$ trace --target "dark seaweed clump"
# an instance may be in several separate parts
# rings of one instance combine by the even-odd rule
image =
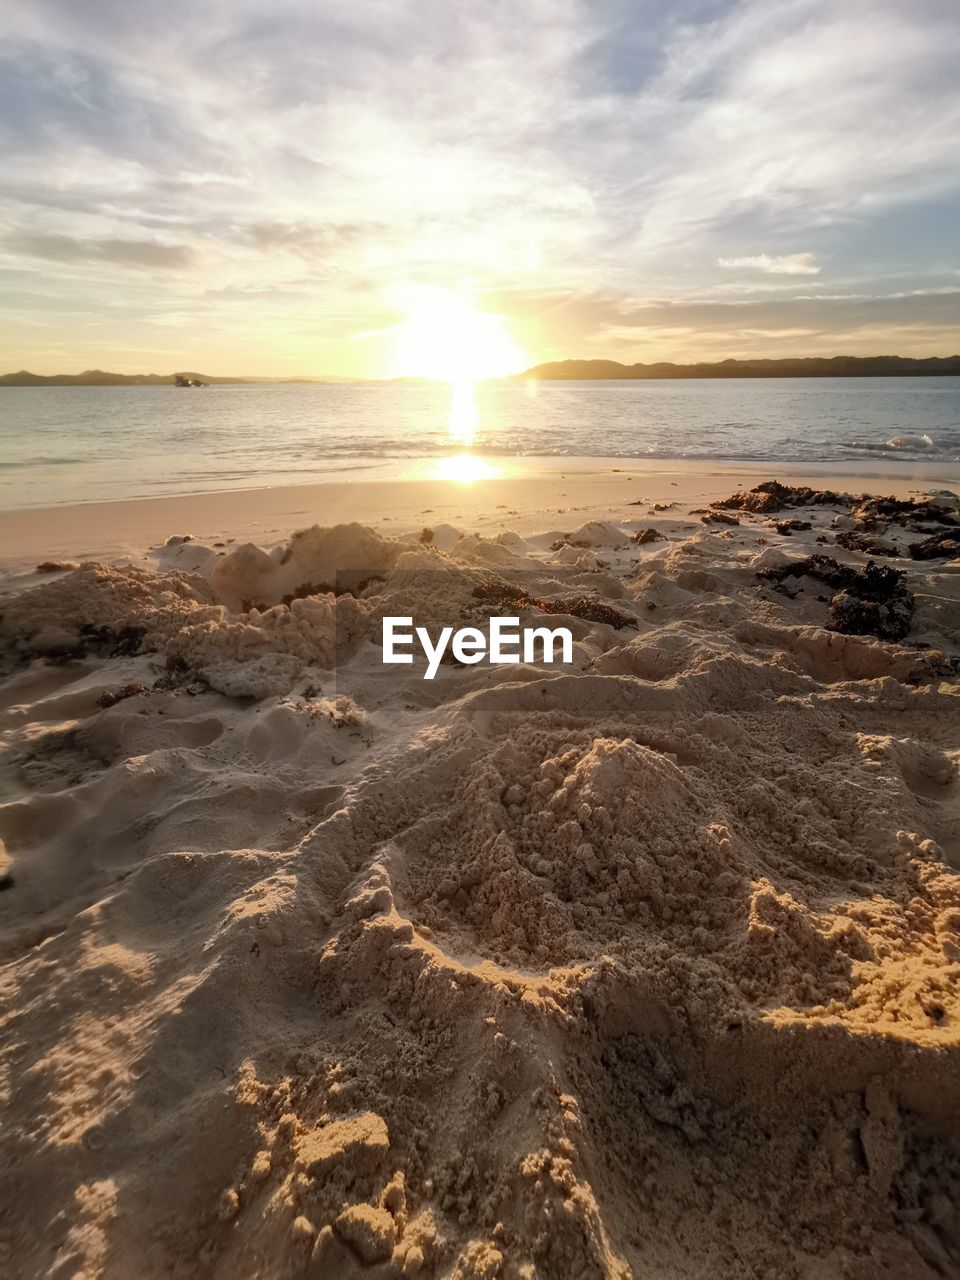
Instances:
[[[384,575],[375,573],[365,576],[355,573],[338,573],[336,583],[322,582],[306,582],[299,585],[291,592],[284,595],[278,604],[288,607],[296,600],[327,594],[332,594],[338,597],[345,595],[360,596],[366,588],[375,583],[386,581]],[[241,601],[241,610],[246,613],[254,609],[262,613],[273,607],[264,602],[256,602],[245,599]]]
[[[535,597],[517,585],[497,580],[491,580],[474,586],[472,596],[486,605],[500,609],[529,610],[576,617],[587,621],[601,623],[619,630],[627,626],[637,626],[636,619],[630,615],[617,610],[594,596],[582,595],[566,600]]]
[[[722,511],[716,511],[701,516],[701,523],[708,524],[712,523],[739,526],[740,522],[738,517],[732,516]]]
[[[786,536],[791,536],[793,532],[809,531],[812,527],[811,522],[791,518],[787,518],[774,522],[777,533]]]
[[[815,505],[833,505],[852,506],[863,500],[844,493],[827,490],[819,490],[804,486],[795,487],[783,485],[776,481],[760,483],[748,492],[739,492],[726,499],[714,501],[710,505],[716,509],[741,510],[765,514],[779,511],[785,508]]]
[[[808,486],[787,486],[775,481],[762,482],[747,492],[739,492],[726,499],[714,501],[710,504],[714,509],[742,510],[765,514],[779,511],[789,507],[806,507],[820,505],[834,505],[857,509],[852,513],[860,528],[868,530],[895,520],[902,523],[918,524],[931,522],[954,527],[960,525],[960,519],[931,499],[900,499],[890,496],[853,495],[843,492],[814,489]]]
[[[938,558],[955,557],[960,556],[960,537],[949,529],[931,535],[919,542],[909,544],[908,550],[911,557],[915,560],[929,560]]]
[[[145,694],[147,689],[141,683],[133,682],[114,690],[102,693],[97,700],[97,705],[102,708],[108,708],[115,705],[119,702],[128,698]]]
[[[902,499],[891,496],[852,495],[829,490],[817,490],[806,486],[794,487],[770,481],[759,484],[748,492],[740,492],[711,504],[714,509],[741,510],[768,514],[789,507],[808,507],[816,505],[846,506],[849,510],[855,527],[837,535],[837,544],[847,549],[869,555],[896,557],[904,554],[891,543],[873,535],[884,532],[894,523],[929,535],[922,541],[910,545],[909,554],[915,561],[957,556],[960,545],[956,531],[960,528],[960,517],[933,498]],[[795,530],[811,528],[809,522],[783,520],[775,522],[778,533],[789,534]],[[930,525],[940,526],[931,532]]]
[[[904,572],[888,566],[879,566],[870,561],[864,568],[842,565],[831,557],[816,554],[786,565],[760,570],[757,578],[781,586],[787,578],[809,577],[822,582],[835,592],[828,605],[826,628],[840,633],[858,635],[873,635],[885,640],[900,641],[909,633],[915,606],[914,595],[906,588]]]
[[[146,628],[137,626],[129,626],[116,629],[105,626],[95,626],[87,623],[79,625],[76,643],[49,653],[48,657],[52,660],[74,660],[92,654],[101,657],[129,657],[140,653]]]
[[[882,539],[856,529],[844,531],[837,534],[836,544],[848,550],[855,551],[865,554],[889,557],[898,557],[902,554],[895,545]]]
[[[916,528],[924,524],[932,523],[950,527],[960,526],[960,519],[945,508],[930,500],[899,499],[894,497],[874,497],[866,496],[860,500],[853,515],[860,529],[873,529],[895,521]]]
[[[538,602],[538,606],[543,612],[577,617],[587,621],[601,623],[618,630],[624,627],[637,625],[635,618],[612,607],[594,596],[582,595],[570,600],[543,600]]]
[[[518,585],[496,580],[491,580],[477,585],[472,590],[473,597],[492,607],[518,610],[537,608],[537,601],[526,591]]]

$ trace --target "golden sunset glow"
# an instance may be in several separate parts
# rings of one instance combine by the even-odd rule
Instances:
[[[436,286],[408,285],[395,291],[395,300],[408,317],[394,330],[396,376],[429,378],[464,385],[481,379],[505,376],[521,371],[530,364],[530,359],[512,337],[508,322],[504,317],[478,309],[467,294]]]
[[[474,444],[479,418],[473,387],[477,380],[506,376],[523,370],[529,363],[529,357],[512,337],[506,317],[480,310],[466,293],[438,286],[408,285],[394,290],[390,300],[404,311],[407,318],[393,330],[395,376],[428,378],[451,383],[451,401],[448,421],[451,444],[468,449]],[[444,461],[436,475],[466,483],[493,473],[489,466],[466,454]]]

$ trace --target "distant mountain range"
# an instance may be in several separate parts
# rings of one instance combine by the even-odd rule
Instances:
[[[729,359],[713,363],[677,364],[667,362],[627,365],[611,360],[581,360],[571,359],[537,365],[518,376],[524,379],[539,380],[602,380],[645,379],[825,377],[880,377],[918,375],[960,375],[960,355],[945,357],[911,358],[894,356],[764,359]]]
[[[520,380],[605,380],[727,378],[863,377],[881,377],[919,375],[960,375],[960,355],[944,357],[913,358],[893,356],[852,357],[848,356],[774,359],[729,359],[712,363],[678,364],[667,362],[629,365],[602,359],[586,360],[570,359],[537,365],[516,376]],[[122,374],[93,369],[77,374],[38,375],[23,370],[0,376],[0,387],[69,386],[173,385],[176,377],[211,385],[235,385],[313,383],[347,383],[361,380],[334,376],[281,378],[261,377],[218,377],[191,371],[180,371],[166,375],[150,374]],[[396,381],[425,381],[421,379],[392,379]]]
[[[26,387],[39,386],[112,386],[135,385],[173,385],[177,375],[187,380],[216,385],[232,385],[276,383],[331,382],[350,382],[354,379],[332,377],[315,378],[219,377],[198,373],[194,371],[179,371],[167,375],[149,374],[132,374],[128,375],[97,370],[89,370],[79,374],[37,375],[25,370],[0,376],[0,386]]]

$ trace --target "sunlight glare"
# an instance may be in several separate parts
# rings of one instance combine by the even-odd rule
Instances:
[[[453,442],[469,447],[473,444],[479,420],[478,410],[475,402],[473,384],[468,381],[458,381],[453,383],[451,390],[451,406],[449,418],[450,434]]]
[[[504,376],[520,371],[530,362],[510,334],[508,324],[504,317],[477,309],[467,295],[437,286],[408,285],[394,291],[394,303],[407,314],[407,319],[394,330],[396,344],[395,363],[399,376],[428,378],[457,384]]]
[[[484,459],[466,453],[439,460],[435,465],[432,472],[434,478],[452,481],[464,485],[469,485],[476,481],[497,478],[499,470]]]

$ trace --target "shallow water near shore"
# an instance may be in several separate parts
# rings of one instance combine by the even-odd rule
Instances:
[[[393,474],[398,462],[457,454],[468,444],[473,453],[485,455],[591,456],[817,462],[893,459],[947,463],[960,459],[960,377],[876,379],[792,379],[537,383],[491,382],[474,387],[475,424],[468,440],[451,428],[451,391],[447,385],[427,382],[222,386],[184,391],[168,386],[4,388],[0,393],[0,509],[305,483],[357,474],[372,478]]]

